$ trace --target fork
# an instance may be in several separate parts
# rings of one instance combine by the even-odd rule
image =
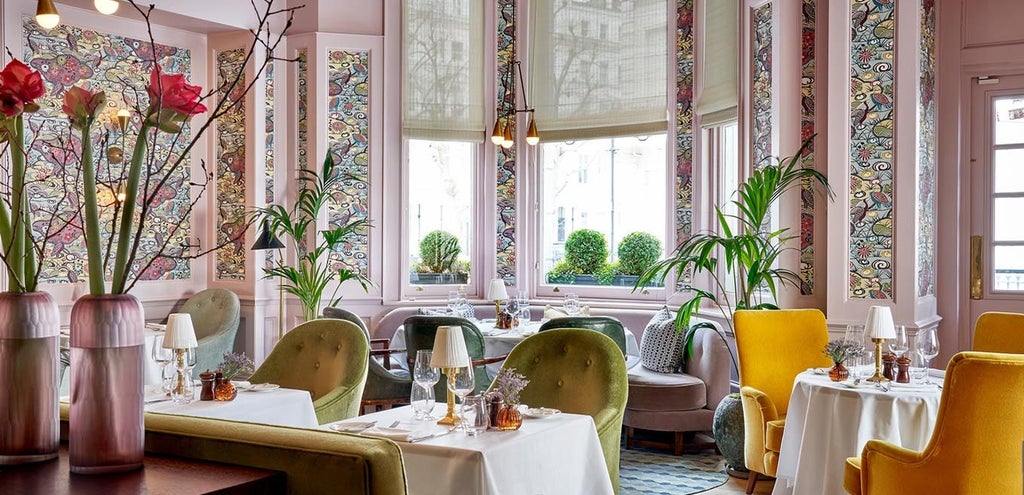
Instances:
[[[395,428],[399,426],[400,422],[400,420],[396,420],[388,427],[391,428]]]

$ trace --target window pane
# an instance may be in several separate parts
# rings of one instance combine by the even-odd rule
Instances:
[[[645,253],[657,260],[664,256],[666,215],[665,134],[651,136],[602,139],[568,142],[545,142],[541,145],[542,179],[542,205],[541,248],[543,273],[547,283],[587,285],[633,285],[633,279],[626,278],[641,271]],[[605,257],[594,256],[593,251],[566,258],[567,243],[574,239],[573,233],[585,229],[596,231],[604,240]],[[636,232],[648,234],[658,242],[656,252],[645,234],[634,234],[620,254],[619,249],[628,235]],[[577,234],[577,240],[586,234]]]
[[[995,198],[993,212],[994,234],[993,241],[1024,241],[1024,222],[1021,221],[1019,216],[1024,209],[1024,198]]]
[[[1019,99],[1015,97],[1009,97],[994,100],[994,144],[998,145],[1005,144],[1021,143],[1024,142],[1024,99]]]
[[[995,151],[994,169],[994,192],[998,193],[1007,192],[1024,192],[1024,149],[1006,149]]]
[[[993,259],[994,275],[993,290],[1001,291],[1024,291],[1024,246],[995,246]]]
[[[472,223],[473,143],[442,141],[408,140],[409,195],[408,202],[409,228],[410,284],[466,284],[469,280],[469,262],[472,245],[471,227]]]

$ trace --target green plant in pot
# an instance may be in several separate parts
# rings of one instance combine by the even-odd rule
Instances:
[[[617,250],[618,258],[617,274],[623,278],[623,282],[634,284],[641,274],[657,262],[662,253],[662,245],[660,240],[650,233],[637,231],[627,234],[621,241]]]
[[[452,233],[442,230],[434,230],[425,235],[419,244],[419,251],[420,261],[415,269],[419,273],[418,280],[422,283],[465,283],[468,278],[468,263],[462,262],[458,258],[462,251],[458,238]]]
[[[566,239],[564,248],[565,252],[563,261],[557,264],[547,275],[548,282],[557,283],[599,283],[603,271],[608,284],[612,275],[605,267],[608,256],[608,245],[604,235],[597,231],[589,229],[581,229],[572,232]]]
[[[299,170],[299,190],[291,209],[280,205],[271,205],[257,210],[257,215],[267,222],[269,229],[276,237],[286,239],[286,247],[296,254],[296,262],[293,266],[280,257],[271,268],[264,268],[265,276],[281,278],[283,290],[297,297],[302,305],[304,321],[311,321],[319,315],[325,293],[330,292],[327,306],[336,306],[340,300],[339,292],[342,284],[350,280],[356,280],[365,291],[373,283],[360,272],[332,263],[330,256],[345,239],[352,234],[362,233],[370,226],[367,220],[348,217],[324,231],[316,232],[317,220],[333,196],[338,193],[345,182],[355,180],[351,175],[345,174],[329,152],[319,171],[305,169]]]

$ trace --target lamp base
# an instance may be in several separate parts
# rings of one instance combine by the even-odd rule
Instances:
[[[881,355],[882,351],[882,343],[885,339],[876,338],[872,338],[872,340],[875,344],[875,359],[876,363],[874,375],[866,379],[865,381],[877,383],[889,382],[889,379],[882,375],[882,359]]]
[[[437,424],[454,426],[461,423],[461,417],[455,413],[455,397],[451,389],[446,387],[447,389],[447,414],[439,420]],[[456,368],[444,368],[443,372],[450,381],[452,376],[456,373]]]

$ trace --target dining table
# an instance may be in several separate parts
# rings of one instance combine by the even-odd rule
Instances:
[[[927,444],[934,428],[942,392],[941,385],[945,373],[941,370],[927,370],[930,382],[902,383],[889,382],[879,385],[863,380],[830,381],[825,368],[807,370],[797,375],[787,411],[773,495],[845,495],[843,480],[846,458],[858,456],[869,439],[883,440],[913,450],[922,450]]]
[[[173,402],[157,385],[146,385],[144,410],[148,412],[183,415],[304,428],[314,428],[319,427],[309,391],[266,386],[245,388],[244,382],[233,401],[199,401],[199,388],[196,389],[196,399],[189,403],[181,404]]]
[[[512,329],[502,329],[496,328],[494,319],[486,319],[482,320],[473,320],[483,335],[486,357],[501,356],[506,355],[519,343],[538,332],[541,326],[547,320],[531,321]],[[636,337],[630,330],[624,328],[626,345],[626,359],[627,369],[631,368],[640,362],[640,352]],[[404,325],[399,325],[391,339],[391,347],[397,349],[406,349]],[[397,352],[391,355],[392,363],[404,369],[408,369],[406,354]],[[492,376],[496,375],[500,370],[502,362],[487,364],[487,369]]]
[[[437,424],[436,420],[414,420],[412,407],[402,406],[322,426],[332,431],[349,430],[348,434],[383,436],[395,441],[401,450],[405,466],[409,495],[443,494],[494,495],[546,494],[551,495],[609,495],[614,493],[593,419],[589,416],[564,413],[546,415],[542,418],[526,417],[520,429],[513,431],[488,430],[476,436],[468,436],[457,428]],[[432,414],[436,417],[444,416],[446,404],[435,404]],[[364,426],[370,423],[376,425],[360,431],[348,429],[344,425]],[[415,443],[407,440],[434,434],[438,435]]]

